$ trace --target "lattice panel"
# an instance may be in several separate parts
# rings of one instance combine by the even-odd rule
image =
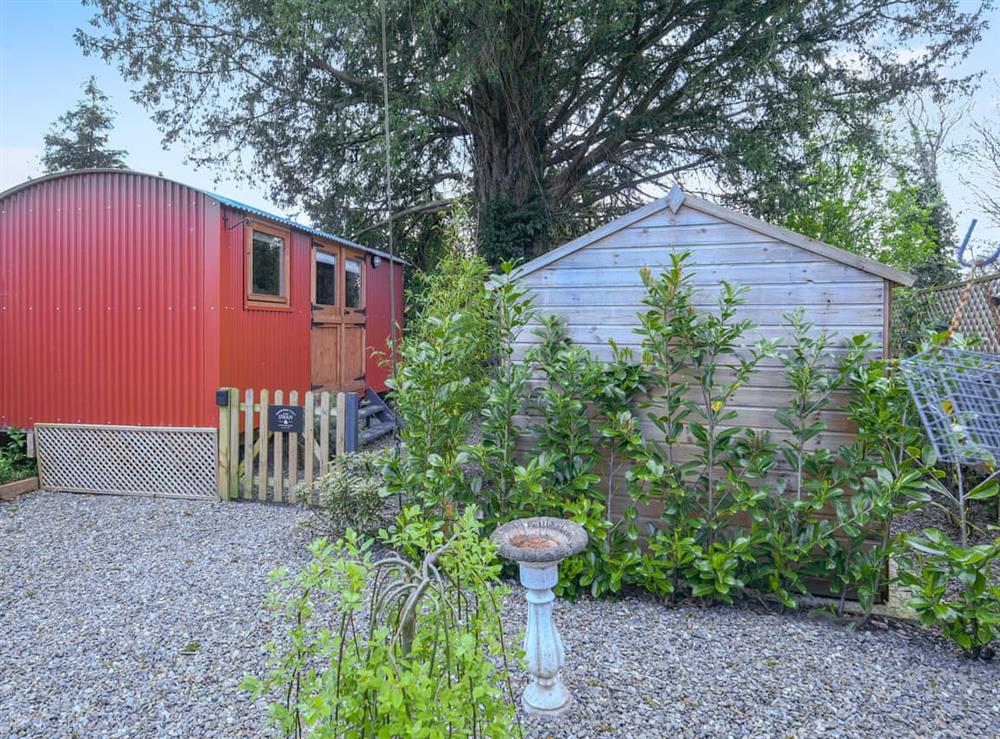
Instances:
[[[36,424],[35,429],[41,488],[48,490],[171,497],[206,500],[216,500],[216,429],[208,429]]]
[[[992,465],[1000,458],[1000,358],[994,355],[947,348],[936,348],[901,361],[900,365],[928,436],[942,461],[962,463],[984,463]]]
[[[976,336],[983,341],[975,347],[985,353],[1000,354],[1000,308],[997,304],[1000,299],[1000,273],[973,280],[957,330],[966,337]],[[920,298],[923,303],[922,311],[929,324],[937,322],[945,326],[949,324],[959,306],[963,290],[969,282],[961,282],[941,288],[925,290],[920,293]]]

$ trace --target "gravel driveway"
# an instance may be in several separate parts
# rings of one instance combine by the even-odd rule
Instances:
[[[245,672],[259,672],[265,659],[260,646],[274,634],[274,626],[259,605],[269,587],[265,575],[276,565],[298,566],[305,561],[308,535],[294,527],[295,510],[253,503],[217,505],[176,501],[35,493],[0,508],[0,737],[183,736],[260,736],[265,706],[251,703],[237,687]],[[551,724],[524,720],[525,737],[804,736],[1000,736],[1000,663],[970,663],[933,636],[912,627],[858,633],[818,620],[730,608],[665,607],[649,598],[639,597],[613,601],[583,601],[556,606],[569,656],[565,679],[579,700],[575,712]],[[524,623],[523,598],[516,592],[505,616],[513,631]]]
[[[259,646],[271,637],[273,627],[260,605],[269,588],[267,573],[280,563],[293,567],[307,560],[305,533],[294,527],[295,509],[256,503],[216,505],[198,502],[38,492],[0,509],[0,736],[58,737],[77,736],[167,737],[259,736],[265,707],[252,705],[239,686],[245,672],[258,672],[266,659]]]

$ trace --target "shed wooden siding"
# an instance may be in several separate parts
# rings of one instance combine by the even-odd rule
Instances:
[[[644,265],[654,271],[670,265],[670,253],[688,251],[692,254],[685,264],[696,289],[696,305],[705,310],[713,310],[723,280],[748,288],[738,318],[748,318],[758,325],[745,336],[751,342],[760,338],[777,339],[786,347],[790,330],[784,315],[801,306],[816,329],[838,334],[841,343],[848,337],[867,332],[879,346],[884,342],[886,302],[891,285],[881,277],[712,215],[685,204],[675,213],[665,206],[630,225],[519,278],[528,287],[542,313],[563,315],[570,338],[601,361],[611,360],[609,338],[640,353],[641,338],[635,334],[645,292],[639,271]],[[764,360],[748,385],[736,393],[732,407],[739,412],[738,425],[769,431],[776,442],[788,437],[773,416],[776,408],[786,405],[791,395],[777,360]],[[831,428],[813,441],[813,446],[835,449],[853,439],[853,426],[841,409],[847,394],[839,393],[831,407],[819,417]],[[514,358],[522,359],[526,350],[539,341],[530,327],[518,338]],[[663,439],[656,427],[645,420],[641,425],[647,438]],[[651,518],[658,517],[660,511],[649,509],[643,512]],[[690,439],[682,439],[682,451],[690,448]],[[620,512],[622,501],[616,501],[613,512]],[[832,350],[832,358],[844,350]]]

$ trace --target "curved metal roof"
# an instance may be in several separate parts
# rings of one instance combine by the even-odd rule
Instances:
[[[64,177],[94,174],[122,174],[154,178],[189,188],[201,193],[227,207],[255,215],[314,236],[334,241],[353,248],[404,264],[406,261],[385,251],[363,245],[348,239],[263,210],[230,198],[159,175],[154,175],[129,169],[105,168],[93,168],[89,169],[71,170],[52,173],[18,184],[0,193],[0,201],[30,187]]]

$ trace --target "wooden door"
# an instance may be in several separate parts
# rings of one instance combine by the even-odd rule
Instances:
[[[311,383],[314,390],[339,390],[341,375],[341,333],[343,296],[342,281],[342,258],[338,247],[313,241],[311,279],[312,284],[311,307],[312,317],[311,340]]]
[[[363,390],[365,382],[365,324],[359,324],[345,323],[342,327],[341,380],[341,391],[358,391]]]
[[[365,388],[366,346],[366,306],[364,300],[365,293],[364,289],[366,260],[365,255],[345,248],[343,252],[344,274],[344,299],[341,365],[341,391],[359,391]]]
[[[336,245],[315,240],[313,244],[312,284],[311,380],[313,390],[347,391],[361,391],[365,388],[366,339],[365,332],[366,312],[364,302],[365,254]]]
[[[340,382],[340,360],[341,326],[337,324],[324,325],[314,322],[311,332],[311,382],[314,390],[337,390]]]

